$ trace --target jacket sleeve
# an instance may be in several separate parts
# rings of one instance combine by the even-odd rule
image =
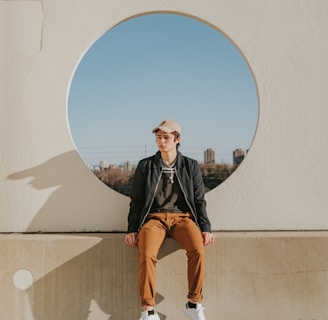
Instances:
[[[205,195],[205,189],[203,180],[200,168],[198,162],[195,161],[194,164],[193,180],[194,194],[194,203],[196,211],[197,218],[197,222],[202,232],[211,232],[211,224],[207,215]]]
[[[128,217],[128,228],[127,232],[129,233],[134,232],[138,232],[139,226],[140,217],[142,210],[144,206],[145,198],[145,181],[143,166],[142,162],[139,162],[134,175],[132,183],[131,192],[131,196],[130,207]]]

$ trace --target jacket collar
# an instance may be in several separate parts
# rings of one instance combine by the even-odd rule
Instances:
[[[162,167],[161,160],[161,154],[158,150],[154,156],[153,166],[157,168],[161,168]],[[177,154],[177,158],[176,165],[177,169],[179,167],[183,167],[183,156],[178,150]]]

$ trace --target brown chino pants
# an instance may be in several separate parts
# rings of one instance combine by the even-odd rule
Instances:
[[[188,269],[188,293],[187,298],[194,301],[199,302],[202,300],[202,293],[204,273],[204,269],[205,255],[202,237],[200,230],[192,219],[190,213],[153,213],[148,215],[147,220],[140,230],[138,236],[138,251],[139,273],[138,277],[139,283],[139,289],[142,306],[155,306],[156,282],[156,272],[157,256],[160,248],[163,242],[168,235],[178,242],[182,248],[186,250]]]

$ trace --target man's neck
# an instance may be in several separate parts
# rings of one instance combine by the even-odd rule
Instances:
[[[176,151],[168,152],[161,152],[161,157],[164,162],[168,165],[169,165],[169,166],[173,164],[176,159],[177,155],[177,151],[175,150]]]

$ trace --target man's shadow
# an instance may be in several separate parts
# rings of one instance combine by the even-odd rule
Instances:
[[[35,320],[112,320],[137,319],[140,314],[140,301],[137,282],[137,250],[127,247],[124,242],[124,234],[86,234],[85,237],[97,237],[102,239],[96,245],[51,271],[35,282],[27,291],[31,307]],[[179,249],[178,245],[171,239],[167,239],[159,254],[159,260]],[[159,292],[156,296],[156,303],[160,304],[165,298]],[[168,317],[160,313],[160,319],[164,320]],[[49,253],[49,257],[53,254]]]
[[[36,281],[27,291],[35,320],[117,320],[136,318],[140,313],[140,304],[137,285],[137,250],[127,247],[124,242],[124,234],[107,234],[88,233],[85,237],[101,237],[100,241],[95,245],[52,270]],[[98,199],[92,199],[89,194],[89,188],[84,181],[81,181],[80,172],[81,168],[76,167],[76,163],[81,162],[78,155],[74,150],[53,158],[35,167],[11,174],[8,179],[15,180],[35,178],[26,182],[32,187],[38,189],[57,188],[51,195],[32,221],[26,231],[31,232],[41,231],[51,224],[53,231],[60,231],[64,220],[65,228],[73,229],[81,212],[86,224],[85,228],[92,224],[97,216],[98,206],[107,206],[108,218],[111,222],[112,217],[109,211],[116,205],[111,202],[99,204]],[[169,238],[165,243],[159,254],[160,259],[178,250],[179,246]],[[61,253],[50,253],[40,256],[40,264],[48,265],[48,260]],[[114,223],[125,225],[127,212],[125,216],[119,216]],[[157,304],[165,298],[159,293],[156,297]],[[34,260],[29,269],[33,273]],[[167,319],[165,315],[160,314],[161,320]],[[99,182],[101,188],[108,188]],[[89,220],[84,217],[90,216]]]
[[[45,190],[53,187],[49,197],[32,220],[24,232],[44,232],[50,231],[52,232],[63,231],[67,232],[81,230],[79,220],[83,219],[85,225],[84,230],[100,231],[95,228],[103,222],[108,222],[108,229],[114,225],[116,231],[125,231],[126,218],[118,211],[114,212],[110,212],[110,208],[117,207],[123,209],[128,207],[129,199],[126,197],[110,189],[99,181],[92,173],[88,177],[83,171],[89,170],[83,163],[75,150],[58,155],[39,165],[34,167],[10,174],[7,178],[10,180],[20,180],[30,178],[27,184],[37,190]],[[97,194],[102,195],[98,198],[93,195]],[[86,176],[88,181],[84,181]]]

